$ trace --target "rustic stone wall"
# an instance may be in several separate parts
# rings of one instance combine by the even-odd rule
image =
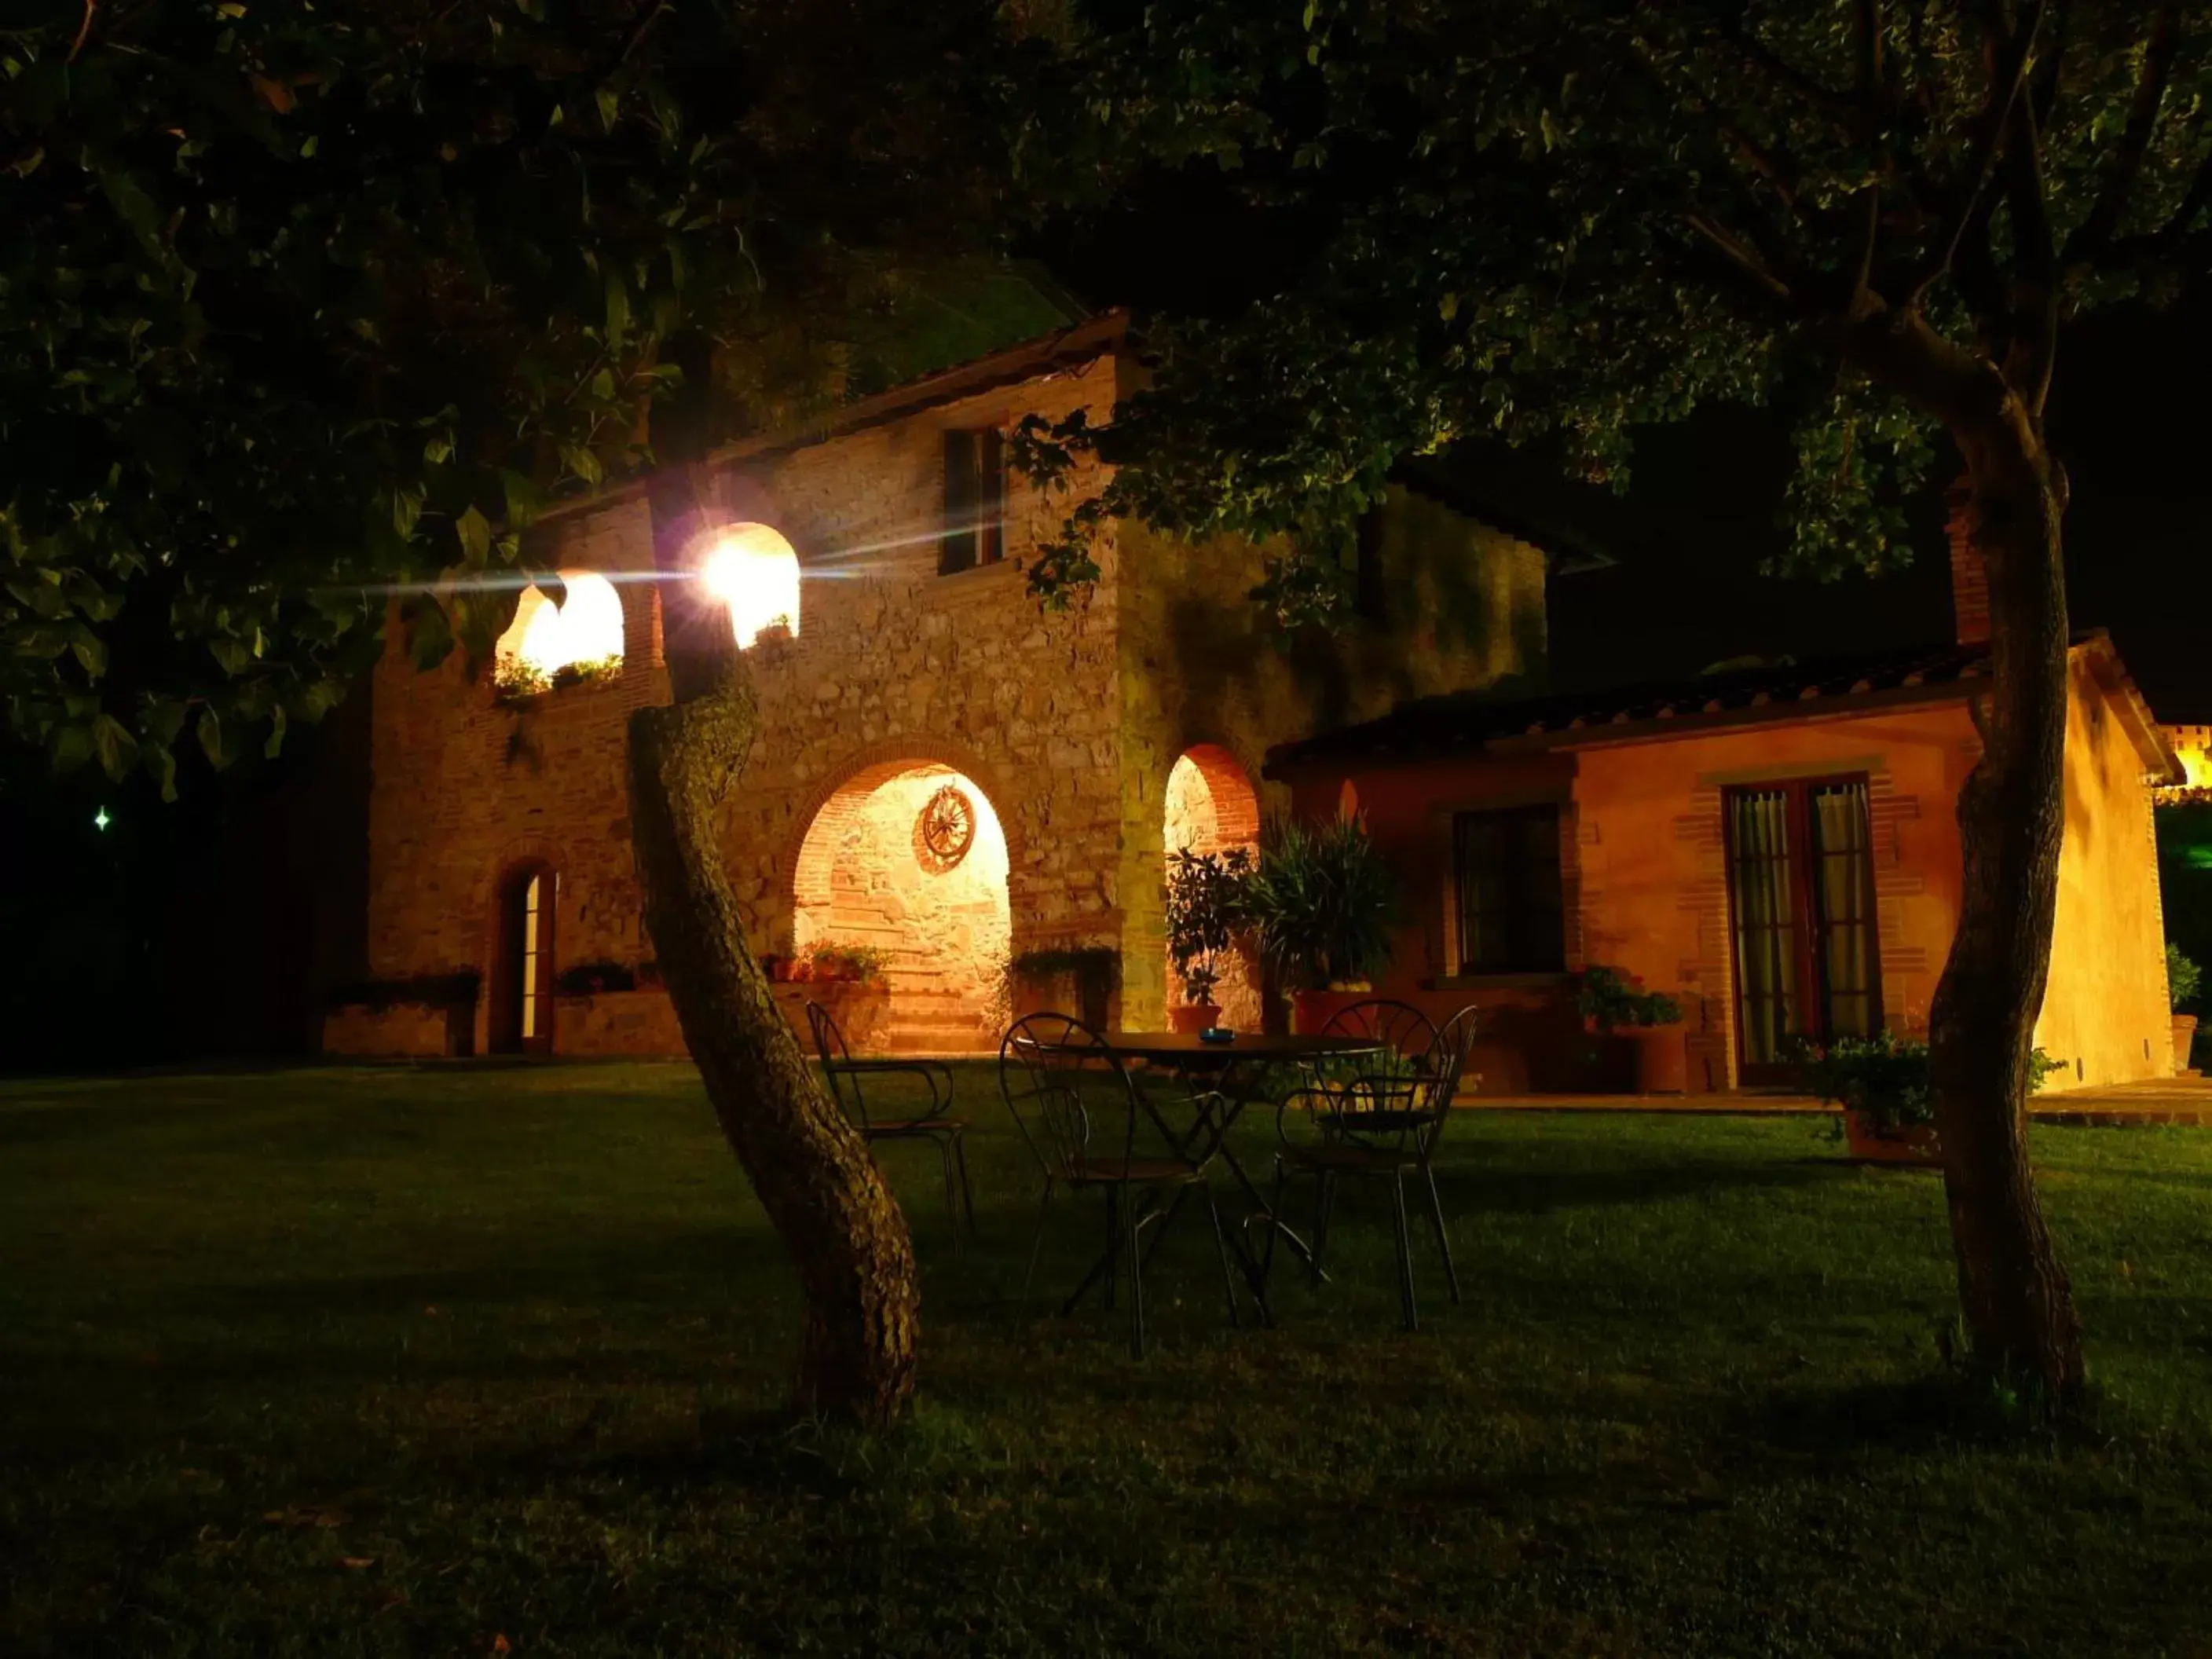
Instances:
[[[1149,1024],[1163,1018],[1164,791],[1176,758],[1206,744],[1251,780],[1267,746],[1322,726],[1381,713],[1401,697],[1536,672],[1541,661],[1543,562],[1538,552],[1421,498],[1394,491],[1383,538],[1387,618],[1279,650],[1247,593],[1261,574],[1259,549],[1226,541],[1192,548],[1127,526],[1110,526],[1097,547],[1101,580],[1062,612],[1044,612],[1027,593],[1020,563],[1098,478],[1079,471],[1070,495],[1044,497],[1018,476],[1007,484],[1004,562],[940,576],[944,432],[1112,409],[1125,366],[1111,355],[813,441],[729,461],[731,499],[790,541],[803,573],[798,632],[748,652],[760,723],[747,771],[724,806],[724,844],[756,950],[786,955],[802,939],[800,857],[817,816],[861,785],[944,768],[966,777],[1003,832],[1009,952],[1102,945],[1122,950],[1125,988],[1109,1016]],[[668,696],[647,510],[622,497],[541,527],[550,563],[614,574],[625,612],[625,659],[618,676],[506,708],[457,660],[421,675],[407,663],[397,626],[374,680],[368,971],[385,978],[475,968],[493,985],[498,880],[520,860],[541,858],[555,870],[556,967],[649,958],[641,930],[625,799],[625,720],[633,708]],[[557,1020],[554,1047],[666,1042],[659,1017],[605,999]],[[352,1052],[368,1036],[333,1022],[327,1046]],[[487,1039],[489,1006],[479,1007],[477,1046]],[[992,951],[969,925],[969,955]]]

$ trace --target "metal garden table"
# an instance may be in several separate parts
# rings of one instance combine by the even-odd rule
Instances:
[[[1109,1030],[1103,1034],[1103,1042],[1124,1060],[1136,1060],[1208,1085],[1193,1097],[1197,1114],[1182,1150],[1200,1160],[1216,1156],[1225,1164],[1255,1209],[1245,1225],[1260,1219],[1311,1263],[1312,1249],[1276,1217],[1272,1206],[1237,1158],[1228,1134],[1244,1109],[1259,1097],[1251,1082],[1237,1086],[1271,1064],[1306,1063],[1375,1054],[1385,1045],[1374,1038],[1353,1035],[1324,1036],[1239,1032],[1228,1042],[1207,1042],[1194,1033]],[[1264,1322],[1273,1323],[1262,1269],[1246,1247],[1239,1228],[1234,1249]]]

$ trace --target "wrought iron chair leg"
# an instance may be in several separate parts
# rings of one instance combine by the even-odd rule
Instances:
[[[1209,1184],[1205,1189],[1206,1204],[1223,1273],[1230,1317],[1232,1328],[1241,1328],[1241,1316],[1237,1297],[1235,1273],[1232,1267],[1228,1246],[1217,1203]]]
[[[1043,1235],[1046,1215],[1054,1185],[1053,1176],[1048,1175],[1046,1178],[1027,1267],[1023,1285],[1021,1300],[1025,1306],[1029,1297]]]
[[[1103,1285],[1105,1307],[1110,1311],[1116,1307],[1119,1253],[1124,1226],[1120,1188],[1111,1184],[1103,1188],[1107,1212],[1107,1249],[1103,1258],[1105,1272]]]
[[[957,1171],[959,1185],[969,1235],[975,1237],[978,1233],[972,1196],[972,1190],[964,1158],[964,1131],[957,1131],[951,1137],[953,1154]]]
[[[1268,1206],[1267,1239],[1260,1265],[1260,1274],[1263,1284],[1270,1279],[1278,1234],[1281,1227],[1281,1207],[1286,1177],[1286,1168],[1279,1154],[1275,1160],[1275,1180]]]
[[[1182,1204],[1189,1189],[1188,1186],[1179,1187],[1165,1210],[1158,1213],[1158,1223],[1152,1243],[1146,1250],[1146,1261],[1148,1266],[1152,1255],[1158,1249],[1168,1229]]]
[[[939,1154],[944,1193],[952,1231],[956,1258],[961,1254],[962,1241],[959,1210],[955,1190],[950,1139],[943,1135],[932,1135]]]
[[[1412,1266],[1407,1211],[1401,1173],[1392,1172],[1391,1182],[1401,1304],[1406,1329],[1412,1332],[1419,1328]]]
[[[1428,1195],[1430,1215],[1447,1273],[1452,1303],[1455,1305],[1462,1304],[1462,1287],[1456,1272],[1432,1170],[1424,1167]]]
[[[1323,1262],[1336,1194],[1336,1176],[1332,1173],[1325,1171],[1317,1176],[1316,1214],[1314,1244],[1310,1262],[1312,1282],[1317,1288],[1323,1280]]]
[[[1142,1279],[1144,1256],[1141,1243],[1141,1230],[1133,1220],[1125,1229],[1128,1257],[1129,1294],[1133,1330],[1133,1351],[1135,1358],[1141,1360],[1146,1352]],[[1134,1195],[1131,1194],[1129,1208],[1134,1210]]]

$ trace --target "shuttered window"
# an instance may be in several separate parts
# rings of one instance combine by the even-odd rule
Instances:
[[[994,428],[947,431],[944,435],[944,511],[939,572],[948,574],[998,562],[1003,557],[1006,465],[1003,434]]]

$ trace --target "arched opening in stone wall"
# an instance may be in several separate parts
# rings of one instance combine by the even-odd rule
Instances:
[[[800,959],[819,946],[861,947],[880,957],[890,1000],[883,1046],[896,1052],[975,1051],[995,1047],[1002,1022],[1001,987],[1011,941],[1007,843],[999,817],[983,791],[969,778],[941,763],[902,760],[868,768],[833,793],[808,826],[794,868],[794,951]]]
[[[1225,749],[1215,744],[1197,744],[1184,752],[1172,767],[1164,794],[1164,849],[1169,859],[1185,848],[1202,854],[1241,848],[1256,854],[1261,814],[1256,791],[1239,762]],[[1222,1006],[1222,1022],[1232,1030],[1256,1030],[1261,1028],[1262,1006],[1259,963],[1249,950],[1239,945],[1224,958],[1213,999]],[[1185,988],[1170,957],[1166,969],[1170,1006],[1182,1001]]]

